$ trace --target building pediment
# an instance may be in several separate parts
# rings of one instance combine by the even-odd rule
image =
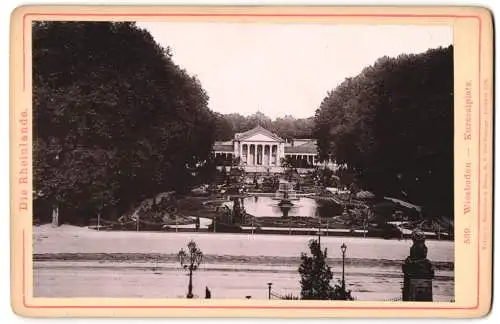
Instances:
[[[248,141],[265,142],[275,142],[280,140],[274,137],[266,136],[267,135],[260,133],[258,133],[251,136],[247,137],[246,137],[243,139],[240,138],[240,140]]]
[[[237,134],[236,136],[236,140],[243,141],[251,141],[274,142],[284,142],[284,140],[280,137],[273,133],[260,126],[258,126],[246,132]]]

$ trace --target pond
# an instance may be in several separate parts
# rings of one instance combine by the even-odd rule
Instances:
[[[257,217],[278,217],[289,216],[316,217],[316,213],[318,209],[318,204],[314,199],[306,197],[300,197],[296,200],[291,200],[293,206],[289,207],[285,206],[281,207],[278,205],[280,201],[268,196],[254,196],[244,198],[243,203],[246,212],[251,215]]]

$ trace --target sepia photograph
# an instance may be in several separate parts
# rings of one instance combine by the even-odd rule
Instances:
[[[453,31],[451,26],[418,25],[173,22],[148,22],[36,21],[32,23],[33,170],[33,297],[71,297],[397,301],[454,302],[454,96]]]
[[[416,25],[183,22],[145,21],[130,22],[38,21],[32,22],[33,174],[33,297],[70,297],[397,301],[454,302],[454,120],[453,31],[451,26]]]

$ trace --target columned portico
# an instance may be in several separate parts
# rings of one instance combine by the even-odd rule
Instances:
[[[241,161],[244,165],[251,166],[280,166],[280,157],[279,144],[261,144],[250,142],[241,142],[239,146],[241,148],[240,153]]]
[[[240,166],[244,168],[246,172],[254,172],[263,173],[265,172],[278,173],[284,172],[280,162],[287,156],[291,157],[293,161],[299,162],[300,168],[310,168],[317,164],[317,151],[315,141],[308,139],[301,139],[286,141],[275,134],[259,126],[246,132],[235,134],[234,140],[225,142],[216,142],[214,146],[214,151],[216,158],[223,155],[223,161],[231,160],[235,157],[239,157],[240,162]]]

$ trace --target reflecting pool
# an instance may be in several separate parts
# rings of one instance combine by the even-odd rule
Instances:
[[[291,201],[292,206],[279,206],[280,201],[268,196],[253,196],[244,198],[243,203],[246,212],[251,215],[257,217],[276,217],[291,216],[314,217],[316,216],[317,207],[317,203],[314,199],[306,197],[300,197],[297,199]]]

